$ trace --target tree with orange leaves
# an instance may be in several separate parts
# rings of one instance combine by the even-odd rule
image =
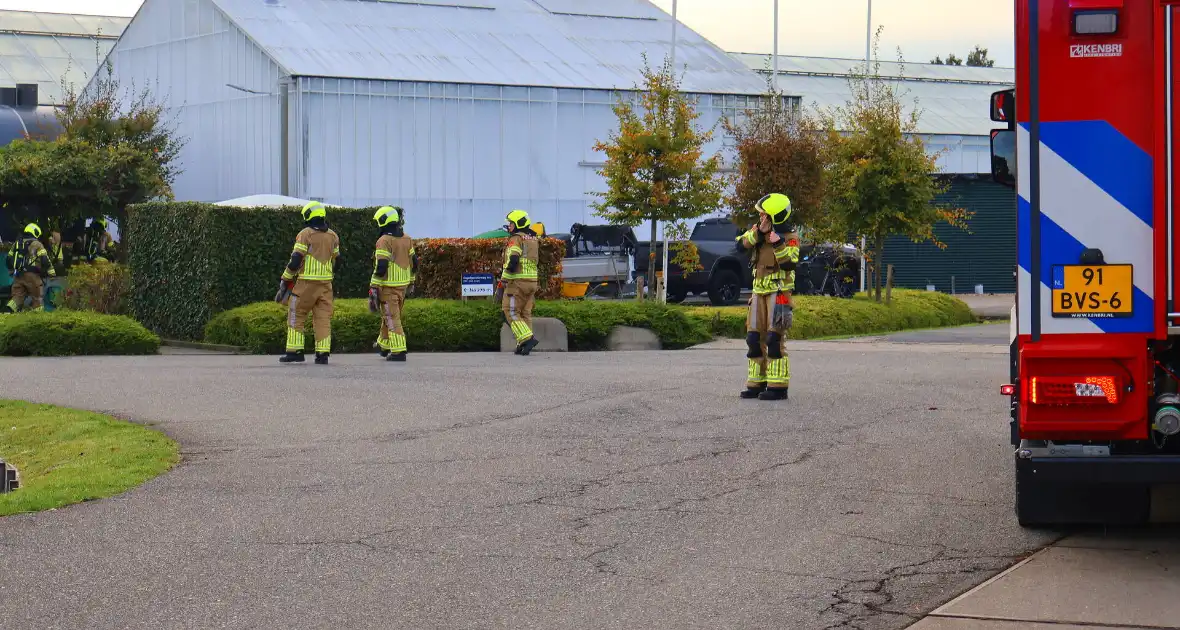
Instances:
[[[617,131],[612,131],[607,140],[596,142],[595,149],[606,154],[605,166],[597,172],[606,179],[607,191],[593,194],[602,201],[593,205],[597,215],[616,225],[637,227],[646,221],[651,221],[651,244],[647,286],[655,287],[657,223],[663,222],[670,234],[684,235],[687,231],[686,222],[714,212],[720,207],[724,182],[717,176],[721,155],[704,157],[704,147],[712,138],[712,132],[699,129],[696,124],[699,115],[692,100],[680,92],[680,83],[667,60],[659,70],[652,69],[644,58],[643,85],[636,87],[636,93],[622,95],[613,108],[619,123]],[[670,262],[687,272],[699,269],[699,256],[692,244],[682,240],[669,250]]]

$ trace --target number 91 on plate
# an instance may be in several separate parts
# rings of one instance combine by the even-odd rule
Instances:
[[[1133,313],[1133,266],[1128,264],[1108,265],[1055,265],[1052,270],[1052,313],[1054,317],[1075,318],[1105,318],[1130,317]]]

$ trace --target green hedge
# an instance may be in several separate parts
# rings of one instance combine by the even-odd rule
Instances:
[[[271,297],[303,223],[298,208],[236,208],[197,203],[147,203],[128,208],[126,239],[132,278],[131,310],[136,319],[167,338],[199,339],[206,324],[218,312]],[[333,287],[338,296],[362,297],[366,294],[371,271],[372,250],[375,239],[371,219],[374,209],[329,208],[327,220],[340,237],[342,264]]]
[[[129,315],[129,300],[131,280],[130,270],[127,266],[115,263],[99,263],[97,264],[77,264],[70,269],[67,287],[64,294],[63,307],[74,310],[83,310],[115,315]]]
[[[128,261],[131,267],[131,313],[143,324],[167,338],[199,340],[206,325],[215,314],[272,297],[284,265],[289,259],[293,243],[303,224],[298,208],[236,208],[197,203],[148,203],[129,207],[127,222]],[[411,293],[415,296],[452,298],[459,296],[461,273],[487,273],[499,268],[505,240],[425,239],[415,241],[423,264]],[[377,232],[371,218],[375,209],[328,208],[328,222],[341,238],[341,264],[332,287],[337,298],[363,298],[367,293]],[[558,297],[564,242],[547,238],[541,242],[541,296]]]
[[[570,349],[574,351],[602,350],[613,326],[623,325],[648,328],[656,332],[667,349],[685,348],[711,339],[706,320],[692,317],[680,307],[628,302],[537,302],[533,317],[554,317],[564,322],[568,328]],[[409,350],[415,352],[498,351],[502,319],[498,307],[489,301],[470,301],[413,299],[407,301],[403,318]],[[282,351],[285,338],[285,308],[271,301],[233,309],[215,316],[206,327],[205,340],[210,343],[238,346],[252,352],[274,354]],[[336,300],[333,321],[333,352],[369,352],[380,327],[379,316],[368,312],[366,300]],[[313,340],[309,333],[306,348],[311,351]]]
[[[790,333],[790,339],[812,339],[838,336],[876,334],[912,329],[944,327],[974,323],[977,319],[967,304],[958,299],[944,293],[908,290],[894,290],[892,305],[877,304],[862,293],[851,300],[820,296],[796,296],[794,324]],[[693,316],[707,321],[711,332],[718,336],[730,338],[745,338],[747,312],[745,306],[720,308],[704,307],[682,307]]]
[[[129,355],[156,354],[161,340],[134,320],[124,316],[108,315],[89,312],[59,310],[54,312],[24,313],[0,316],[0,355],[15,356]]]

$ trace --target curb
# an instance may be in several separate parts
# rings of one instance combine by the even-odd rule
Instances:
[[[249,354],[241,348],[235,346],[212,344],[176,340],[162,339],[161,346],[177,348],[200,350],[238,355],[243,354]]]

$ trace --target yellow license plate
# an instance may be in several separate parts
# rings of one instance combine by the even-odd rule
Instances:
[[[1133,313],[1133,266],[1128,264],[1110,265],[1058,265],[1053,267],[1052,286],[1052,313],[1054,317],[1079,318],[1105,318],[1130,317]]]

